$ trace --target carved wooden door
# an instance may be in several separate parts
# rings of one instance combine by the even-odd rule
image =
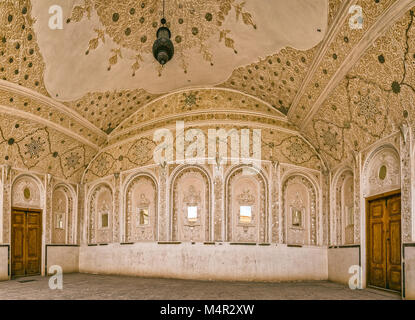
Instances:
[[[40,274],[41,266],[41,213],[36,211],[12,210],[11,249],[11,273],[12,277],[24,276]]]
[[[368,231],[368,284],[374,286],[399,291],[401,290],[401,201],[400,194],[388,197],[374,200],[369,202]]]

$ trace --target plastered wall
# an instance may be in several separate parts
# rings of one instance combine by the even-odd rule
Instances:
[[[252,245],[234,245],[230,243],[220,243],[212,244],[194,243],[163,244],[149,242],[145,243],[97,245],[99,246],[80,246],[80,272],[91,273],[129,275],[151,277],[210,280],[270,281],[313,280],[326,280],[328,275],[327,264],[327,249],[323,247],[290,247],[272,244],[268,246]]]

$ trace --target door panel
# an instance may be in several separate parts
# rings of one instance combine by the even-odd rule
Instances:
[[[383,235],[383,224],[381,223],[374,223],[372,226],[372,263],[375,264],[383,264],[384,262],[384,250],[383,246],[384,242]]]
[[[25,231],[25,212],[15,211],[12,214],[12,230],[11,237],[12,237],[11,241],[12,245],[11,264],[11,269],[12,275],[21,276],[25,275],[25,241],[24,237]]]
[[[373,285],[379,287],[399,291],[401,290],[401,200],[400,195],[396,195],[374,200],[369,202],[368,211],[368,268],[368,279],[369,285]]]
[[[369,235],[370,239],[369,242],[370,246],[369,255],[369,278],[370,284],[381,287],[386,287],[386,255],[384,233],[385,228],[384,223],[385,209],[385,202],[377,200],[370,204],[369,217]]]
[[[20,276],[40,274],[41,266],[41,212],[13,210],[12,213],[12,254],[11,258],[12,270],[12,276]]]
[[[388,253],[387,262],[388,284],[388,288],[394,290],[401,291],[401,200],[400,196],[396,196],[387,200],[387,205],[389,217],[388,225],[387,246],[387,255]]]
[[[371,215],[372,218],[383,218],[384,212],[384,205],[382,201],[375,201],[377,202],[373,202],[372,206]]]

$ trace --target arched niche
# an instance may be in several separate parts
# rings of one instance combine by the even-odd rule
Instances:
[[[227,176],[226,181],[225,194],[226,200],[226,240],[232,242],[267,242],[267,201],[268,187],[267,180],[263,173],[249,167],[243,166],[239,166],[231,170]]]
[[[41,183],[38,179],[33,177],[29,175],[21,175],[16,178],[13,184],[12,189],[12,207],[22,208],[41,209],[43,208],[44,196],[43,188]]]
[[[363,193],[364,197],[367,197],[387,192],[396,190],[401,188],[400,159],[399,154],[394,147],[387,145],[378,148],[370,154],[365,164],[363,175]]]
[[[129,242],[142,241],[157,241],[158,214],[157,210],[158,200],[158,190],[156,180],[151,176],[147,174],[138,174],[129,181],[125,190],[125,241]]]
[[[354,214],[354,176],[352,170],[348,169],[345,169],[338,172],[334,179],[334,191],[332,195],[334,199],[334,207],[332,224],[332,228],[331,232],[333,233],[332,239],[334,243],[338,245],[354,243],[354,227],[355,221]]]
[[[112,241],[113,210],[113,193],[111,189],[107,184],[102,183],[94,187],[90,196],[89,201],[89,215],[88,232],[89,230],[88,239],[89,243],[108,243]]]
[[[52,198],[52,243],[59,244],[68,244],[75,243],[76,217],[75,197],[72,189],[68,185],[60,184],[54,187]]]
[[[209,175],[206,170],[198,166],[188,166],[178,170],[173,176],[171,184],[171,206],[172,210],[171,221],[171,237],[173,241],[196,241],[201,242],[210,240],[211,224],[211,180]]]
[[[293,174],[284,179],[282,187],[283,211],[282,222],[283,238],[287,244],[300,245],[317,245],[317,232],[318,226],[317,224],[318,196],[316,188],[309,179],[309,178],[301,174]]]

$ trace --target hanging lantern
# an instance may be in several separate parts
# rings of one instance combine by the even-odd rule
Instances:
[[[153,45],[153,54],[155,58],[161,65],[165,65],[169,61],[171,60],[174,54],[174,47],[172,41],[170,40],[171,36],[170,30],[165,26],[166,20],[163,18],[161,22],[163,26],[157,30],[157,38]]]

